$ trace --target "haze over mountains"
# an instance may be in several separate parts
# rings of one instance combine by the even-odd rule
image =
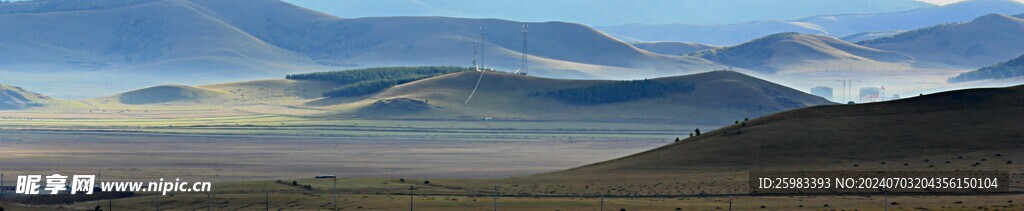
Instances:
[[[42,0],[1,4],[0,26],[13,32],[0,38],[0,74],[7,80],[16,80],[45,92],[75,92],[77,88],[40,86],[39,78],[25,73],[28,68],[37,73],[62,71],[63,75],[83,84],[93,82],[114,88],[137,87],[138,83],[123,85],[108,82],[129,79],[143,84],[190,83],[207,83],[233,80],[275,77],[292,72],[379,66],[416,65],[470,65],[473,59],[473,46],[480,38],[480,27],[485,27],[487,42],[480,46],[481,61],[487,66],[511,71],[519,68],[519,53],[522,49],[521,23],[494,19],[474,19],[431,17],[395,17],[344,19],[273,0],[243,1],[218,0],[208,1],[168,0],[106,1]],[[637,78],[663,76],[718,68],[710,62],[699,58],[660,55],[640,50],[583,25],[560,22],[530,23],[531,69],[533,74],[552,77],[575,78]]]
[[[998,14],[992,14],[977,18],[969,22],[963,23],[942,25],[914,30],[902,33],[889,37],[859,42],[858,44],[878,49],[894,51],[910,55],[919,61],[971,68],[976,68],[990,65],[1024,55],[1024,31],[1024,19]]]
[[[343,17],[419,16],[478,17],[490,17],[518,21],[560,21],[580,23],[592,26],[608,26],[637,23],[644,24],[673,23],[704,24],[720,24],[737,23],[758,20],[784,20],[823,14],[871,13],[892,12],[919,8],[936,7],[934,5],[913,0],[833,0],[826,1],[814,0],[740,0],[718,1],[689,0],[603,1],[573,0],[549,1],[535,0],[507,1],[503,2],[464,0],[384,0],[378,1],[344,0],[329,1],[313,0],[285,0],[291,3]]]
[[[476,47],[476,60],[487,67],[510,72],[521,69],[522,25],[529,24],[530,75],[571,79],[636,79],[662,77],[736,67],[765,73],[826,72],[833,70],[853,71],[925,69],[933,68],[962,71],[939,76],[944,79],[966,71],[1022,56],[1020,18],[998,15],[968,17],[974,14],[1001,13],[1024,13],[1022,4],[1004,0],[975,0],[940,7],[930,6],[899,12],[850,15],[819,15],[792,21],[761,21],[784,25],[799,33],[783,36],[751,37],[734,46],[720,47],[694,42],[649,42],[628,44],[585,25],[563,22],[519,22],[496,19],[478,19],[439,17],[380,17],[345,19],[274,0],[239,1],[235,0],[147,0],[113,1],[41,0],[0,4],[0,26],[13,32],[0,37],[0,80],[63,98],[85,98],[109,95],[121,91],[166,84],[204,84],[272,78],[291,73],[385,66],[472,65]],[[736,35],[749,36],[776,31],[772,26],[738,24],[723,28],[716,26],[693,33],[713,36],[718,27],[729,32],[719,37]],[[917,30],[903,28],[962,19],[976,21]],[[847,1],[797,1],[793,5],[841,4],[855,4]],[[856,34],[844,37],[849,40],[867,40],[854,44],[833,37],[844,30]],[[699,2],[647,2],[653,4],[706,4]],[[372,3],[353,3],[355,9]],[[896,4],[904,1],[885,1]]]
[[[692,54],[713,61],[737,67],[769,73],[774,73],[782,71],[792,72],[809,71],[819,71],[823,68],[855,68],[865,70],[886,65],[880,63],[898,63],[910,61],[914,58],[896,52],[880,50],[857,45],[827,36],[792,33],[781,33],[761,38],[739,45],[697,52]]]
[[[88,115],[100,110],[130,112],[135,111],[136,115],[198,112],[204,110],[217,113],[272,114],[323,116],[378,119],[475,120],[490,118],[502,120],[543,121],[573,121],[646,122],[676,123],[690,125],[717,126],[729,123],[737,119],[757,117],[781,111],[811,106],[833,104],[825,99],[767,81],[732,71],[714,71],[696,74],[630,82],[603,80],[571,80],[534,77],[488,71],[483,73],[474,71],[463,71],[418,80],[362,95],[321,97],[323,93],[349,84],[309,79],[297,80],[280,79],[237,82],[199,86],[169,85],[155,86],[92,99],[35,104],[30,112],[53,112],[77,115]],[[22,89],[14,88],[17,93],[31,93]],[[27,109],[27,105],[4,109]],[[22,105],[31,101],[18,100]],[[474,86],[480,80],[479,87]]]
[[[964,73],[949,79],[949,82],[954,83],[973,81],[991,79],[1004,79],[1024,76],[1024,55],[1015,59],[989,66],[981,68],[980,69]]]
[[[342,113],[346,115],[381,118],[479,118],[492,117],[500,119],[574,119],[630,121],[655,121],[710,125],[727,123],[739,118],[765,115],[775,112],[808,106],[830,104],[827,100],[780,85],[732,71],[714,71],[698,74],[652,79],[652,83],[671,84],[675,86],[693,86],[691,91],[671,91],[661,95],[609,103],[573,103],[546,96],[543,93],[575,88],[583,88],[611,84],[617,82],[600,80],[565,80],[530,77],[497,73],[489,73],[484,75],[480,86],[468,104],[464,104],[480,74],[476,72],[464,72],[445,75],[397,86],[368,98],[364,103],[366,107]],[[611,96],[611,93],[594,93],[600,96]]]
[[[666,24],[637,24],[603,27],[599,29],[621,39],[632,42],[653,41],[670,41],[693,42],[714,45],[734,45],[767,35],[786,32],[795,32],[807,34],[818,34],[841,37],[859,33],[871,32],[875,33],[892,31],[909,30],[947,23],[965,22],[987,14],[994,14],[1015,15],[1024,13],[1024,4],[1010,0],[970,0],[962,2],[938,7],[928,7],[898,12],[880,13],[867,13],[836,15],[820,15],[788,20],[782,19],[767,19],[744,23],[722,25]]]
[[[706,45],[698,43],[676,42],[643,42],[641,43],[631,43],[631,45],[641,49],[655,53],[667,55],[686,55],[694,52],[701,51],[709,49],[719,48],[715,46]]]

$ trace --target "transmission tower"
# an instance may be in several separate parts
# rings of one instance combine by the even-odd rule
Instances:
[[[528,75],[529,70],[528,65],[528,58],[527,60],[528,54],[528,47],[527,43],[528,39],[528,25],[524,24],[522,29],[523,41],[523,48],[521,62],[521,70],[520,74],[523,75]]]

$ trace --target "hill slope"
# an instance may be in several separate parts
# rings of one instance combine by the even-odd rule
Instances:
[[[672,55],[677,56],[686,55],[693,52],[717,48],[716,46],[712,46],[698,43],[676,42],[646,42],[644,43],[631,43],[631,45],[641,49],[655,53],[666,55]]]
[[[20,87],[4,84],[0,84],[0,110],[17,109],[22,109],[37,106],[41,106],[51,99],[50,97],[28,91]]]
[[[857,43],[868,47],[899,52],[912,56],[919,61],[944,64],[970,68],[977,68],[1012,59],[1024,54],[1024,35],[1024,19],[1001,15],[993,14],[980,17],[970,22],[964,23],[942,25],[905,32],[891,37],[865,41]]]
[[[592,80],[564,80],[530,77],[497,73],[484,73],[480,86],[468,103],[464,105],[481,74],[477,72],[464,72],[435,77],[397,86],[356,104],[361,106],[339,113],[340,115],[382,118],[458,118],[481,119],[488,117],[499,119],[627,121],[654,121],[712,125],[727,124],[737,119],[763,115],[774,112],[815,105],[832,104],[824,99],[766,81],[731,71],[714,71],[691,75],[652,79],[648,83],[665,85],[660,88],[652,88],[642,91],[627,93],[604,93],[611,91],[626,89],[636,85],[623,82]],[[622,98],[588,101],[573,101],[566,96],[552,93],[577,93],[572,90],[594,93],[582,96],[624,96]],[[610,86],[620,86],[604,90]],[[649,91],[658,89],[663,91]]]
[[[961,74],[948,80],[949,82],[953,83],[991,79],[1003,79],[1024,76],[1024,55],[1015,59],[986,67],[973,71]]]
[[[181,85],[161,85],[127,92],[113,96],[112,98],[116,98],[119,103],[134,105],[155,104],[168,104],[172,103],[181,104],[192,104],[222,100],[223,93],[211,90]]]
[[[656,24],[637,24],[606,27],[599,27],[599,29],[621,39],[638,42],[645,41],[672,41],[695,42],[716,45],[734,45],[767,35],[786,32],[795,32],[807,34],[817,34],[841,37],[859,33],[909,30],[946,23],[964,22],[988,14],[999,14],[1012,15],[1024,12],[1024,4],[1011,0],[970,0],[938,7],[929,7],[896,12],[874,13],[831,13],[837,15],[819,15],[796,19],[761,19],[770,21],[760,21],[744,23],[723,25]]]
[[[1024,114],[1024,85],[1007,88],[990,88],[953,91],[894,101],[855,105],[818,106],[779,113],[748,121],[743,125],[728,126],[705,134],[634,155],[541,176],[545,177],[573,175],[612,178],[616,175],[659,174],[689,175],[712,172],[744,172],[762,170],[794,170],[813,169],[818,171],[837,170],[981,170],[1020,171],[1022,166],[1008,163],[1024,158],[1024,142],[1020,141],[1024,134],[1015,124]]]
[[[850,43],[830,37],[819,35],[812,35],[793,33],[783,33],[764,37],[740,45],[704,51],[691,54],[710,60],[729,65],[771,73],[780,72],[809,71],[822,70],[829,64],[856,65],[865,70],[865,66],[874,66],[883,63],[895,63],[912,61],[912,58],[899,53],[874,49]]]

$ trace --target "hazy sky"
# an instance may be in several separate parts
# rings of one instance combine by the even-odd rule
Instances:
[[[964,1],[962,0],[917,0],[919,1],[926,2],[939,5],[944,5],[957,2]],[[1019,2],[1024,2],[1024,0],[1015,0]]]

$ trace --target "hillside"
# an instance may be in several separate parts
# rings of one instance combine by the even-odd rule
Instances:
[[[394,87],[362,101],[353,104],[358,107],[341,111],[337,115],[378,118],[421,119],[479,119],[490,118],[506,120],[569,120],[675,122],[706,125],[722,125],[737,119],[764,115],[775,112],[815,105],[832,104],[823,99],[773,83],[730,71],[713,71],[691,75],[652,79],[645,82],[662,88],[647,87],[639,91],[608,93],[618,90],[628,90],[638,84],[626,84],[622,82],[594,80],[559,80],[489,72],[482,76],[477,72],[463,72],[430,78]],[[608,99],[572,100],[594,96],[620,96]],[[481,80],[480,86],[466,105],[477,79]]]
[[[680,56],[689,54],[693,52],[717,48],[716,46],[712,46],[698,43],[676,42],[644,42],[640,43],[630,43],[634,46],[641,49],[655,53],[666,55]]]
[[[827,68],[837,68],[836,65],[856,66],[860,69],[869,69],[873,66],[879,66],[885,63],[895,63],[908,62],[914,59],[899,53],[874,49],[850,43],[827,36],[792,33],[781,33],[760,38],[743,44],[717,49],[713,49],[690,54],[724,64],[749,69],[770,73],[785,72],[799,72],[829,70]]]
[[[914,30],[898,34],[890,37],[860,42],[858,44],[878,49],[900,52],[911,56],[922,62],[936,63],[968,68],[977,68],[1012,59],[1024,54],[1024,36],[1020,36],[1024,31],[1024,19],[1017,18],[1004,15],[993,14],[983,16],[966,23],[948,24]]]
[[[37,106],[41,106],[51,99],[50,97],[36,93],[28,91],[20,87],[4,84],[0,84],[0,110],[22,109]]]
[[[345,69],[384,66],[452,65],[469,66],[473,59],[473,44],[480,39],[480,27],[486,28],[486,42],[481,48],[481,62],[489,67],[513,71],[519,68],[523,24],[530,24],[530,60],[531,74],[550,77],[573,78],[634,78],[671,75],[715,69],[714,63],[698,58],[660,55],[640,50],[584,25],[561,22],[526,23],[494,19],[476,19],[433,17],[392,17],[344,19],[274,0],[239,1],[225,0],[157,0],[113,1],[40,0],[28,2],[6,3],[0,18],[0,28],[18,32],[0,37],[0,72],[14,80],[28,80],[34,83],[44,83],[43,79],[20,74],[28,68],[38,73],[64,71],[54,78],[73,80],[82,85],[74,88],[59,86],[37,87],[43,91],[57,93],[108,93],[133,87],[172,84],[214,83],[275,77],[300,71]],[[133,79],[126,82],[110,83],[114,76]],[[79,90],[81,87],[96,87],[91,90]]]
[[[888,102],[852,105],[817,106],[778,113],[748,121],[741,125],[733,125],[638,154],[558,172],[535,176],[533,178],[561,178],[575,177],[577,181],[589,178],[639,178],[672,175],[732,175],[743,179],[723,181],[727,183],[741,182],[741,186],[745,185],[747,172],[763,170],[859,170],[863,171],[878,170],[994,170],[1016,172],[1023,170],[1017,162],[1024,158],[1024,142],[1019,141],[1024,133],[1014,126],[1024,114],[1024,85],[1006,88],[993,88],[952,91]],[[710,181],[706,178],[697,181]]]
[[[788,32],[827,35],[835,37],[842,37],[860,33],[910,30],[947,23],[965,22],[987,14],[999,14],[1012,15],[1024,13],[1024,4],[1011,0],[970,0],[943,6],[919,8],[895,12],[877,12],[833,13],[826,15],[803,16],[798,19],[760,19],[767,20],[733,24],[715,25],[670,24],[636,24],[602,27],[597,28],[618,38],[635,42],[652,41],[672,41],[693,42],[717,45],[734,45],[772,34]]]
[[[1003,79],[1024,76],[1024,55],[1015,59],[989,66],[969,72],[961,74],[948,80],[951,83],[955,83],[980,80],[995,79]]]
[[[205,89],[181,85],[162,85],[126,92],[110,97],[120,103],[132,105],[159,104],[189,104],[210,103],[214,101],[218,101],[223,100],[224,94],[216,91]],[[107,99],[103,103],[109,103],[111,99]]]

